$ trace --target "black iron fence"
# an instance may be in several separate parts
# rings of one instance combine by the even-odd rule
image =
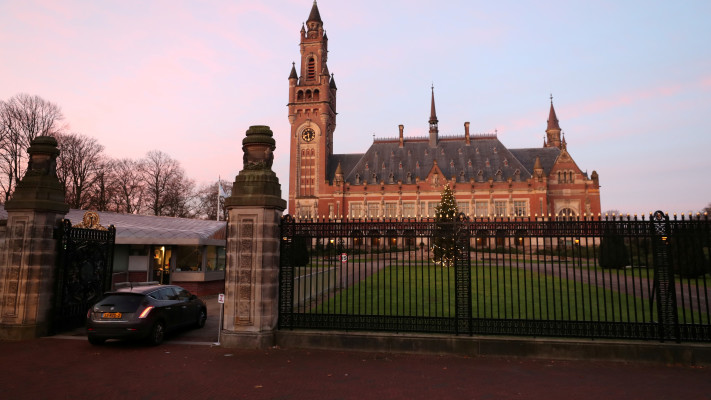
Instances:
[[[552,220],[536,218],[461,220],[447,223],[430,220],[297,220],[285,215],[282,225],[279,325],[281,329],[322,329],[475,334],[711,341],[711,221],[707,217],[673,220],[659,212],[649,218],[580,218],[576,220]]]

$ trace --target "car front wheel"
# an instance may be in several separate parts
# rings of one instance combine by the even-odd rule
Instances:
[[[148,340],[149,344],[155,346],[160,344],[164,340],[165,334],[165,324],[161,321],[156,321],[152,327],[149,335]]]

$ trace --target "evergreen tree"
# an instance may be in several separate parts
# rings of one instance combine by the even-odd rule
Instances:
[[[598,260],[600,267],[612,269],[622,269],[630,263],[629,258],[629,253],[623,236],[617,233],[613,226],[609,226],[605,230],[599,246],[599,251]]]
[[[435,214],[435,229],[432,247],[431,247],[435,264],[445,267],[453,266],[457,253],[457,225],[458,211],[454,197],[451,189],[448,184],[442,193],[440,204],[436,207]]]

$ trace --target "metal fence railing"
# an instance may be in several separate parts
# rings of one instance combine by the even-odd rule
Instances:
[[[440,333],[643,339],[687,341],[711,341],[711,221],[707,217],[673,220],[659,212],[649,218],[582,218],[571,220],[533,218],[461,220],[445,223],[430,219],[378,220],[296,220],[287,215],[282,222],[279,326],[282,330],[295,328]]]

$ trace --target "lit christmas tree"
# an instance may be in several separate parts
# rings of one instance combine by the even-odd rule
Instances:
[[[445,267],[453,266],[457,252],[456,248],[457,230],[456,222],[458,218],[458,211],[452,191],[448,184],[442,193],[440,204],[436,207],[435,214],[435,229],[433,243],[431,248],[435,264]]]

